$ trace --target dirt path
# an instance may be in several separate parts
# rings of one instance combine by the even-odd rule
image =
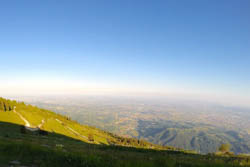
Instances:
[[[33,131],[37,131],[42,127],[45,122],[46,121],[42,120],[42,123],[37,126],[39,127],[31,127],[31,125],[28,120],[23,117],[20,113],[16,112],[15,108],[16,110],[16,108],[15,106],[13,112],[17,114],[20,118],[21,119],[25,122],[25,128],[28,130]]]
[[[82,135],[71,128],[65,125],[64,124],[65,128],[66,128],[72,132],[74,133],[72,134],[74,134],[81,137],[85,139],[89,139],[87,137]],[[62,121],[61,121],[57,119],[54,119],[61,124],[62,124]]]
[[[17,114],[25,123],[25,127],[31,128],[31,124],[28,122],[29,121],[25,119],[20,113],[16,112],[15,108],[16,110],[16,108],[15,106],[13,112]]]
[[[41,123],[42,124],[40,124],[37,126],[39,129],[43,126],[45,122],[44,119],[43,119]]]

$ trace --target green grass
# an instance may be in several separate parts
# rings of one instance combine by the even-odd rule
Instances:
[[[15,160],[20,161],[21,165],[30,166],[34,165],[42,167],[62,167],[60,166],[69,167],[116,167],[201,167],[229,167],[250,166],[250,157],[246,155],[238,156],[232,156],[202,155],[194,153],[191,151],[181,151],[172,147],[165,147],[134,139],[125,138],[100,130],[96,128],[78,124],[78,123],[58,114],[29,105],[28,106],[21,103],[16,103],[16,111],[23,115],[26,119],[34,125],[40,124],[42,120],[46,120],[42,129],[48,132],[48,135],[42,136],[37,132],[31,132],[26,130],[26,133],[20,130],[24,123],[18,115],[11,111],[6,112],[0,111],[0,166],[9,166],[9,162]],[[88,137],[89,133],[94,136],[94,142],[90,141],[82,136]],[[70,128],[80,134],[74,134]],[[109,145],[108,141],[112,141],[113,145]]]
[[[0,112],[0,121],[3,122],[15,123],[16,124],[24,125],[24,123],[17,114],[16,114],[11,111],[7,111],[5,112]]]
[[[0,159],[1,165],[7,165],[11,161],[16,160],[20,161],[22,165],[29,165],[61,167],[61,166],[68,167],[88,167],[155,167],[175,167],[179,166],[186,167],[234,167],[240,166],[240,161],[245,162],[248,160],[230,160],[229,158],[219,157],[207,157],[199,155],[178,154],[174,154],[166,152],[160,152],[145,150],[127,148],[125,149],[117,147],[112,147],[108,148],[106,147],[100,148],[102,147],[89,146],[89,148],[86,146],[75,149],[78,151],[67,151],[66,149],[56,148],[47,148],[36,144],[32,144],[25,142],[0,142],[0,153],[2,160]]]
[[[231,167],[250,166],[250,157],[246,156],[233,156],[227,157],[212,155],[204,155],[187,153],[180,151],[173,151],[145,149],[140,148],[116,146],[112,146],[92,144],[87,143],[65,136],[55,133],[49,133],[48,136],[41,136],[34,132],[28,132],[25,134],[20,133],[20,125],[13,124],[4,122],[0,122],[0,166],[7,166],[10,161],[16,160],[20,161],[22,165],[30,166],[35,165],[43,167],[51,166],[56,167],[62,166],[67,167],[88,167],[141,167],[180,167],[178,166],[187,167]],[[56,147],[62,143],[63,147]],[[8,133],[2,133],[4,132],[10,132]]]
[[[28,120],[33,127],[40,125],[43,119],[45,122],[41,129],[48,131],[49,132],[53,132],[67,136],[76,139],[81,140],[85,142],[89,142],[88,139],[88,135],[91,134],[94,136],[94,143],[99,144],[97,143],[108,144],[107,139],[107,138],[115,140],[114,138],[100,130],[86,126],[78,124],[79,123],[69,120],[67,120],[67,118],[49,111],[40,109],[29,105],[30,106],[21,106],[16,108],[16,111],[21,114],[24,118]],[[12,120],[12,123],[15,123],[15,120],[9,119]],[[62,124],[56,120],[60,121],[64,124]],[[79,133],[79,135],[75,133],[75,132]],[[71,130],[69,129],[73,129],[73,131]]]

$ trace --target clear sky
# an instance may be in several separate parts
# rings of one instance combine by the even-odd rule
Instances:
[[[42,93],[73,93],[84,94],[88,92],[155,94],[203,97],[247,104],[250,100],[250,0],[244,0],[102,0],[36,0],[2,0],[0,6],[0,91],[4,94],[31,93],[37,94]]]

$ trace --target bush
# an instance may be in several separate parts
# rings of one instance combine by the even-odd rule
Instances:
[[[225,152],[229,152],[231,147],[230,144],[223,144],[219,147],[219,151],[225,153]]]

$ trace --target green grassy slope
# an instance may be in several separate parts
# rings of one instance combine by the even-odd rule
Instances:
[[[25,166],[29,167],[33,166],[74,167],[86,166],[91,167],[148,167],[175,167],[179,166],[186,167],[220,167],[225,166],[229,167],[246,166],[250,166],[250,157],[244,156],[227,156],[205,155],[196,154],[185,151],[178,151],[174,148],[170,147],[164,147],[141,141],[135,139],[123,138],[101,130],[89,126],[81,125],[76,122],[72,121],[68,118],[43,109],[21,103],[13,102],[13,106],[17,106],[9,111],[0,110],[0,167],[15,166]],[[40,129],[47,131],[47,134],[42,134],[37,131],[24,130],[25,122],[15,113],[20,113],[27,120],[28,120],[33,128],[44,122]],[[89,134],[94,138],[90,140]],[[17,165],[13,165],[14,161]]]
[[[180,151],[169,151],[137,148],[131,147],[111,146],[86,143],[63,135],[49,132],[49,134],[45,136],[32,132],[20,133],[21,125],[13,124],[5,122],[0,122],[0,166],[3,167],[11,166],[12,161],[20,163],[15,166],[25,166],[29,167],[33,166],[54,167],[112,167],[180,167],[178,166],[187,167],[231,167],[250,166],[250,157],[244,156],[232,156],[228,157],[224,156],[208,155],[193,154]]]
[[[179,101],[172,103],[171,100],[154,101],[154,99],[147,100],[138,98],[131,99],[121,98],[116,99],[107,97],[101,99],[90,96],[72,97],[63,98],[53,97],[39,98],[35,100],[25,99],[33,104],[62,114],[69,115],[75,120],[81,123],[97,127],[103,130],[118,134],[123,136],[127,136],[148,141],[156,144],[176,147],[188,150],[195,150],[200,153],[205,154],[212,152],[216,152],[220,145],[224,143],[230,143],[231,149],[235,154],[250,153],[250,110],[247,108],[222,106],[215,104]]]
[[[41,109],[37,107],[31,105],[27,105],[23,103],[19,103],[15,101],[10,101],[8,100],[9,105],[13,108],[9,111],[0,110],[0,121],[5,122],[21,125],[25,125],[25,123],[20,117],[20,115],[29,122],[31,128],[35,128],[39,127],[42,130],[59,134],[89,143],[96,144],[117,145],[133,147],[142,148],[167,149],[175,149],[170,147],[165,147],[158,145],[152,144],[148,142],[140,140],[129,138],[120,137],[115,135],[90,126],[82,125],[74,121],[69,118],[55,113],[47,110]],[[1,98],[0,100],[8,102],[6,100]]]

